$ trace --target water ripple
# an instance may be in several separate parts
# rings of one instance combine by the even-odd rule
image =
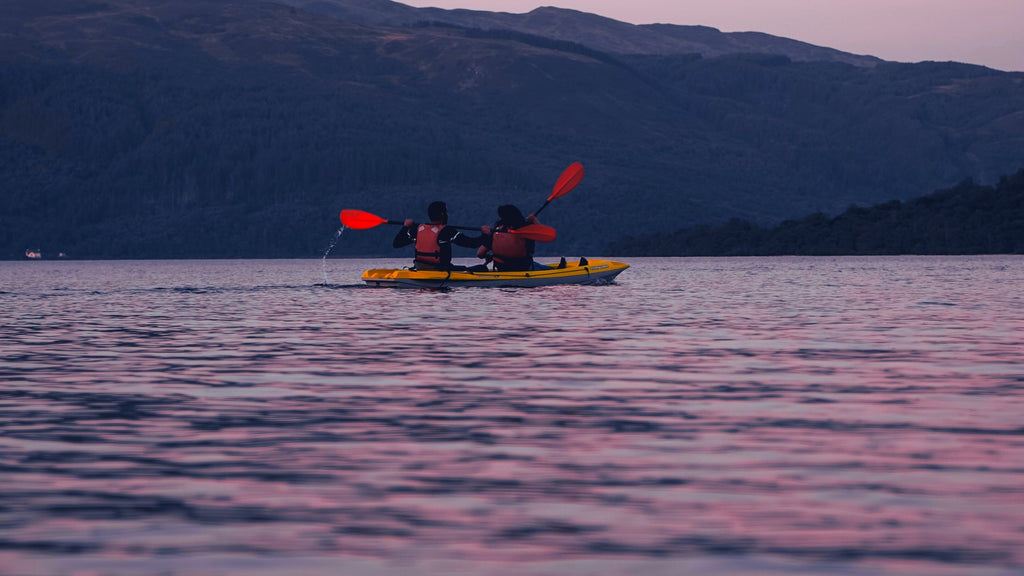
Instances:
[[[1005,286],[1020,282],[1020,258],[998,259],[703,259],[638,261],[614,286],[499,290],[404,291],[368,289],[352,283],[370,262],[305,262],[19,263],[0,299],[0,562],[13,573],[216,574],[361,572],[370,573],[678,573],[682,566],[707,574],[1013,574],[1024,568],[1022,520],[1024,359],[1018,350],[1024,312]]]

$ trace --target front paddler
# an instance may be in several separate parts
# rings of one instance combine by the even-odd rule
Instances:
[[[486,265],[470,267],[452,264],[452,245],[475,249],[483,245],[490,232],[490,227],[481,226],[482,235],[478,237],[471,237],[448,225],[448,214],[446,204],[441,201],[434,201],[428,207],[429,223],[416,224],[412,219],[406,219],[402,228],[394,238],[393,247],[398,248],[414,244],[415,252],[413,269],[420,270],[457,271],[487,271]]]

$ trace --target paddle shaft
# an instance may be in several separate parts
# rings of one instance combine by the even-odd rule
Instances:
[[[347,209],[341,211],[340,217],[342,224],[360,230],[372,228],[384,224],[404,226],[406,221],[389,220],[364,211]],[[551,227],[538,224],[531,224],[516,230],[510,230],[511,233],[530,239],[545,242],[554,241],[557,232]],[[483,232],[482,228],[451,225],[454,229]],[[415,226],[424,225],[415,223]]]
[[[556,236],[555,230],[551,227],[538,224],[534,224],[525,226],[519,229],[513,229],[506,231],[512,234],[521,236],[525,238],[543,242],[550,242],[554,240]],[[481,231],[479,227],[475,228],[471,227],[446,225],[446,227],[455,228],[461,230]],[[392,221],[390,220],[386,223],[393,224],[404,225],[404,222]]]
[[[444,225],[444,226],[461,230],[476,231],[480,231],[481,227],[472,227],[464,226],[448,225]],[[404,226],[404,221],[387,220],[386,223],[388,224]],[[414,223],[414,227],[420,223]]]
[[[545,202],[540,208],[533,212],[534,217],[535,217],[549,204],[551,200],[550,199],[545,201]]]

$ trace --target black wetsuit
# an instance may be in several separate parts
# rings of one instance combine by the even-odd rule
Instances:
[[[467,270],[466,266],[455,265],[451,263],[452,253],[452,244],[468,248],[477,248],[484,244],[484,236],[470,237],[462,233],[456,228],[445,226],[438,235],[438,243],[440,251],[440,265],[414,259],[414,266],[421,270]],[[411,227],[403,227],[396,235],[393,242],[393,248],[400,248],[415,243],[419,224],[415,224]]]

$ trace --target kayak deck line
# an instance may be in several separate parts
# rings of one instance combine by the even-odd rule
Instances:
[[[522,275],[527,278],[534,277],[540,277],[546,275],[556,275],[559,271],[565,269],[553,269],[551,270],[534,270],[522,272]],[[485,279],[499,279],[504,277],[501,274],[492,272],[475,272],[467,271],[467,273]],[[599,266],[592,266],[590,265],[581,267],[589,274],[591,269],[596,270],[609,268],[607,264],[603,264]]]
[[[511,272],[491,271],[481,272],[459,271],[422,271],[407,269],[371,269],[364,272],[362,278],[368,286],[377,287],[421,288],[425,287],[440,288],[461,286],[500,287],[528,287],[573,284],[593,285],[611,283],[617,275],[629,267],[628,264],[606,260],[591,260],[582,266],[577,263],[569,264],[561,268]]]

